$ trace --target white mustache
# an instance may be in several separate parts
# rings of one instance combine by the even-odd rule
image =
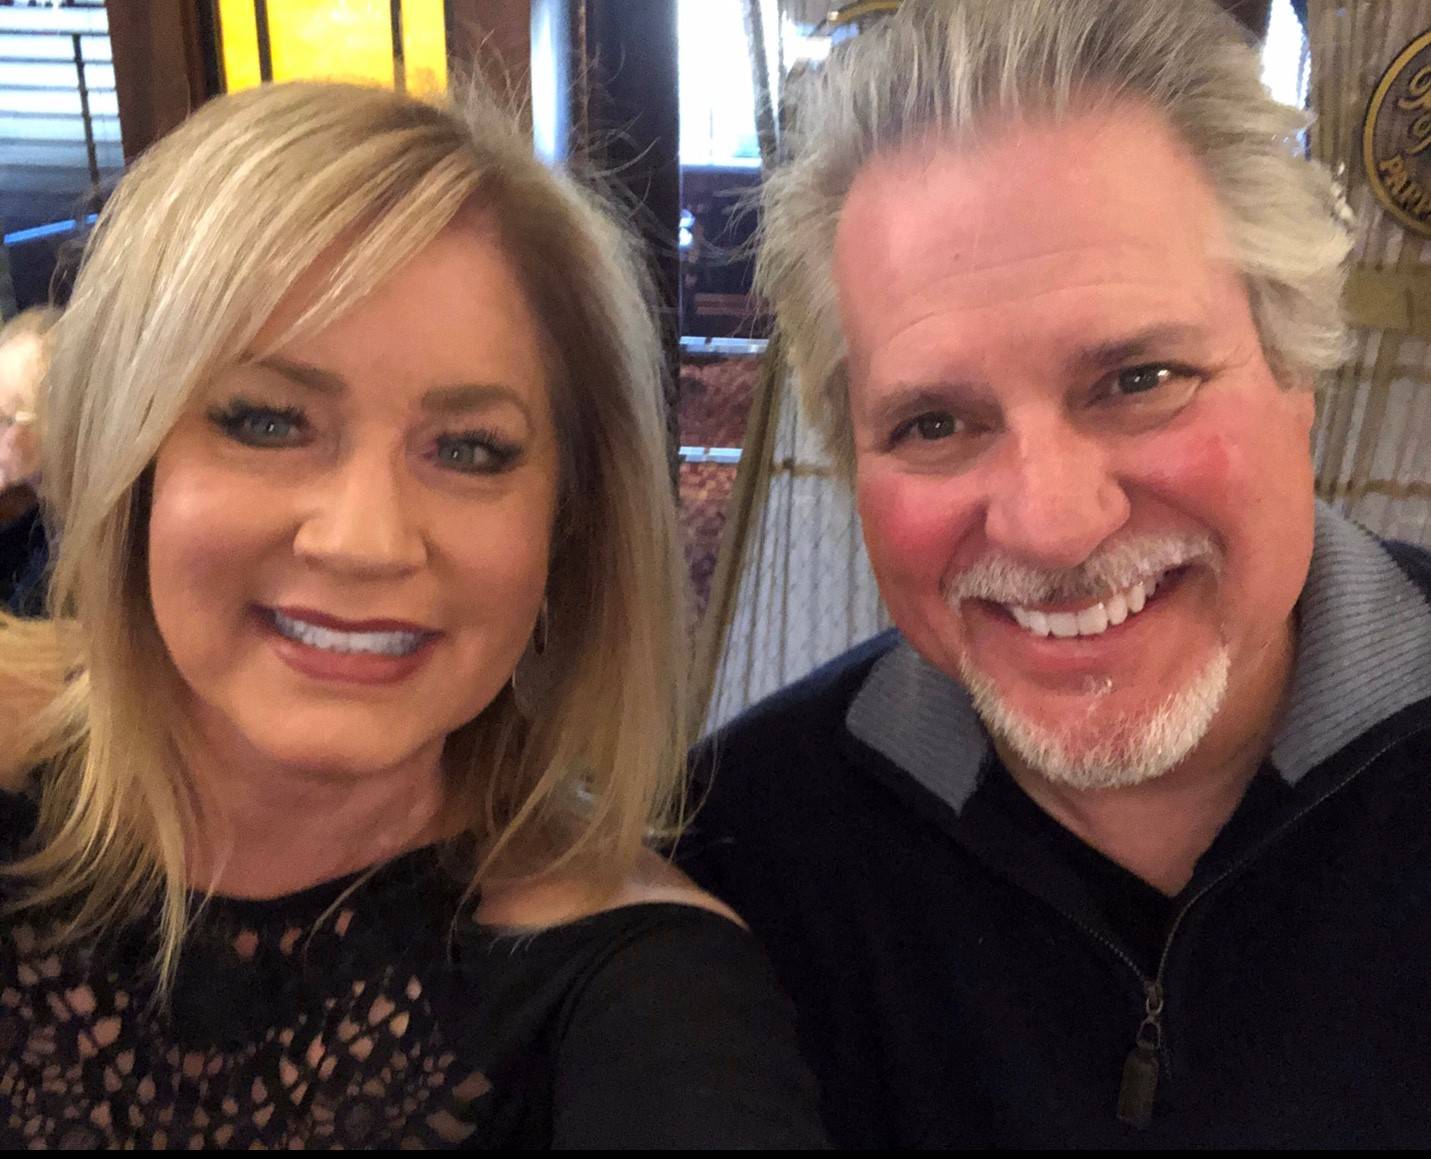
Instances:
[[[952,608],[965,598],[1025,606],[1082,599],[1095,600],[1132,586],[1136,582],[1193,563],[1207,564],[1217,571],[1221,559],[1210,535],[1168,534],[1134,536],[1102,547],[1077,567],[1050,570],[1038,569],[1005,555],[991,554],[945,580],[945,598]]]

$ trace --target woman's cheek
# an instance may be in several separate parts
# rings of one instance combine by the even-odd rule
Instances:
[[[260,562],[281,524],[285,499],[249,479],[241,484],[224,471],[193,469],[165,470],[162,461],[156,473],[149,523],[149,559],[152,597],[157,611],[170,602],[211,604],[223,594],[258,578],[249,566]]]

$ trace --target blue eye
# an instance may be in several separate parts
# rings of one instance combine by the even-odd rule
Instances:
[[[521,451],[518,447],[489,431],[471,431],[439,436],[436,441],[433,457],[440,466],[457,472],[473,474],[491,474],[503,471],[514,463]]]
[[[269,407],[236,400],[223,407],[211,410],[207,416],[225,435],[243,444],[256,447],[283,447],[297,445],[306,433],[306,417],[300,409],[288,407]]]

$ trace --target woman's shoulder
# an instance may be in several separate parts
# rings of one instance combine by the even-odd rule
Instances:
[[[754,939],[733,912],[651,853],[619,888],[595,900],[580,879],[485,892],[478,911],[479,953],[464,959],[482,972],[471,991],[488,997],[486,1040],[498,1045],[497,1056],[529,1068],[546,1059],[553,1099],[550,1145],[560,1148],[812,1147],[823,1143],[813,1085],[799,1057],[792,1011]]]
[[[614,888],[596,888],[587,877],[575,873],[485,887],[476,918],[484,927],[510,933],[534,932],[586,921],[644,905],[687,907],[714,915],[743,928],[744,924],[731,908],[695,885],[682,871],[650,850],[643,851],[632,871]]]
[[[475,922],[467,928],[462,957],[468,988],[496,999],[481,1017],[495,1017],[502,1010],[522,1010],[518,1023],[532,1020],[559,1034],[582,1021],[582,1012],[595,1010],[619,1019],[621,1010],[637,1010],[675,1025],[685,1020],[694,978],[706,978],[720,988],[768,987],[769,969],[751,934],[728,907],[693,885],[680,871],[649,853],[616,889],[595,890],[589,879],[573,874],[495,888],[484,886]]]

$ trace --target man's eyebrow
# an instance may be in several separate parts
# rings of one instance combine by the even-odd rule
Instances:
[[[978,407],[986,396],[971,383],[943,381],[895,383],[864,411],[866,420],[877,428],[885,428],[927,410],[945,410],[955,406],[963,408]]]
[[[1152,326],[1123,338],[1091,346],[1078,351],[1070,361],[1075,369],[1087,371],[1095,371],[1129,363],[1142,358],[1168,356],[1169,348],[1201,340],[1206,332],[1199,326],[1181,323],[1171,323]]]

